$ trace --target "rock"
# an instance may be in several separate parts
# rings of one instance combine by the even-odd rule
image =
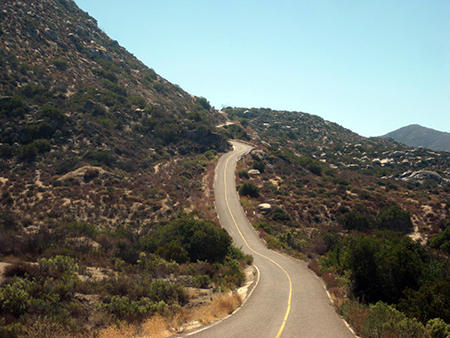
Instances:
[[[263,203],[258,205],[258,209],[261,211],[267,211],[271,210],[271,205],[267,203]]]
[[[8,127],[4,130],[2,135],[5,136],[10,136],[14,131],[15,130],[11,127]]]
[[[93,101],[89,99],[85,104],[82,109],[84,112],[88,112],[92,110],[94,108],[95,102],[93,102]]]
[[[249,175],[258,176],[261,174],[259,170],[255,169],[252,169],[248,170],[248,173]]]
[[[11,101],[12,97],[8,96],[4,96],[0,97],[0,107]]]
[[[433,171],[421,170],[422,171],[417,171],[413,172],[409,171],[404,173],[400,176],[400,179],[407,182],[423,184],[427,179],[435,181],[437,184],[441,186],[446,184],[446,183],[450,182],[450,180],[442,177],[437,173]]]
[[[402,157],[406,155],[405,152],[401,151],[394,151],[391,155],[391,157],[395,158]]]
[[[89,33],[80,25],[77,25],[75,31],[78,36],[85,38],[89,37]]]
[[[51,28],[46,28],[45,30],[45,34],[50,38],[53,40],[56,40],[58,37],[58,32],[50,29]]]

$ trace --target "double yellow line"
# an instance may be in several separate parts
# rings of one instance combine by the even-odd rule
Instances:
[[[292,291],[292,283],[291,278],[285,269],[279,264],[273,260],[266,256],[256,251],[252,248],[250,246],[244,237],[235,219],[228,202],[227,193],[227,187],[226,172],[228,165],[229,160],[233,156],[230,156],[225,163],[224,178],[225,199],[228,210],[232,218],[234,224],[236,228],[244,242],[251,251],[256,254],[266,259],[274,264],[280,268],[286,275],[289,281],[289,294],[287,310],[282,324],[277,334],[276,338],[280,337],[285,327],[290,311],[291,307]]]

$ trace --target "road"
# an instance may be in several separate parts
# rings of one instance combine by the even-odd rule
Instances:
[[[321,282],[307,267],[305,263],[267,249],[250,224],[241,207],[235,184],[235,173],[236,163],[239,158],[251,150],[250,146],[233,141],[234,150],[222,156],[217,165],[215,183],[216,207],[222,224],[232,237],[237,247],[242,247],[243,252],[254,255],[254,263],[260,271],[260,278],[257,286],[242,308],[235,314],[220,322],[205,328],[189,336],[198,338],[258,337],[283,338],[289,337],[313,338],[355,338],[344,322],[335,311]]]

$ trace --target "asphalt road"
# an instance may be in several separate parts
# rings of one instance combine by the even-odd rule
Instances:
[[[334,309],[320,280],[307,267],[305,263],[269,250],[259,238],[247,219],[241,207],[235,184],[235,169],[237,160],[244,154],[250,151],[251,147],[241,143],[233,142],[234,150],[222,156],[216,169],[215,188],[216,206],[222,226],[227,230],[234,240],[235,244],[245,252],[254,256],[254,263],[260,271],[260,280],[253,292],[244,305],[238,312],[222,321],[211,325],[188,335],[196,338],[235,337],[261,337],[342,338],[351,338],[355,337]]]

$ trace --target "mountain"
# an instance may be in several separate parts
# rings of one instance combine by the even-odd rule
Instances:
[[[442,132],[415,124],[398,129],[381,137],[388,138],[392,138],[397,141],[401,142],[409,146],[414,147],[422,147],[438,151],[450,151],[450,133]]]

